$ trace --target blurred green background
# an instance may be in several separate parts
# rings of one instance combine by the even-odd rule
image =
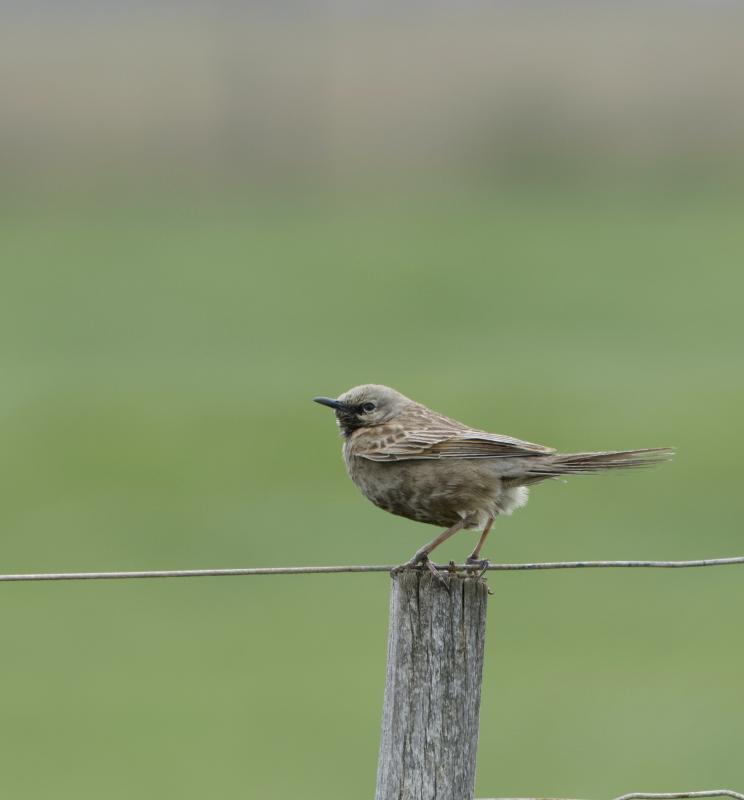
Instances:
[[[364,382],[384,382],[470,424],[571,450],[675,445],[677,460],[654,471],[537,486],[527,509],[497,524],[486,555],[502,561],[634,558],[682,559],[744,554],[738,451],[741,447],[744,225],[741,12],[729,6],[501,5],[374,6],[79,3],[4,3],[0,43],[3,125],[0,133],[2,286],[0,294],[0,514],[3,572],[146,569],[398,562],[410,556],[435,530],[385,514],[364,501],[345,476],[332,415],[309,400]],[[389,580],[382,574],[102,583],[2,584],[0,763],[4,796],[29,798],[368,797],[373,793],[385,664]],[[744,789],[742,571],[737,569],[493,574],[476,794],[608,798],[631,790]],[[475,534],[464,534],[442,547],[442,559],[465,556]]]

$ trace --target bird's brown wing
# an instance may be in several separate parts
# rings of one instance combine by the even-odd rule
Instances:
[[[446,427],[440,428],[433,427],[407,431],[404,435],[392,442],[386,439],[356,450],[355,455],[374,461],[394,461],[424,459],[462,458],[467,459],[534,456],[554,453],[555,449],[506,436],[472,429],[454,430]]]

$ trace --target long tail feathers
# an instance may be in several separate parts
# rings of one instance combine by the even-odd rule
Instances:
[[[674,454],[673,448],[648,448],[635,450],[557,454],[539,459],[539,463],[535,463],[534,467],[530,466],[529,475],[537,477],[549,477],[561,475],[582,474],[591,474],[607,470],[640,468],[653,466],[659,463],[670,460]]]

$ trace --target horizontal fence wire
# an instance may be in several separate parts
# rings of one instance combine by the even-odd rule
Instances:
[[[216,577],[274,575],[330,574],[351,573],[389,573],[399,565],[353,565],[349,566],[308,566],[200,569],[132,571],[26,573],[0,574],[0,582],[98,580]],[[489,571],[523,571],[602,568],[651,568],[666,569],[689,568],[744,564],[744,556],[678,561],[638,560],[542,562],[489,564],[485,569]],[[436,569],[444,571],[479,572],[483,569],[482,565],[458,564],[451,563],[442,565],[435,565]]]
[[[744,794],[739,793],[728,789],[721,789],[719,790],[712,790],[666,793],[649,793],[637,792],[625,794],[613,799],[616,800],[680,800],[700,798],[721,797],[730,797],[736,800],[744,800]],[[565,798],[538,798],[526,797],[514,798],[499,797],[495,798],[484,798],[481,800],[569,800]]]

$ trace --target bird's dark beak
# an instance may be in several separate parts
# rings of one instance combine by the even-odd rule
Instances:
[[[336,410],[341,410],[345,408],[344,404],[332,398],[322,396],[313,398],[314,402],[327,406]]]

